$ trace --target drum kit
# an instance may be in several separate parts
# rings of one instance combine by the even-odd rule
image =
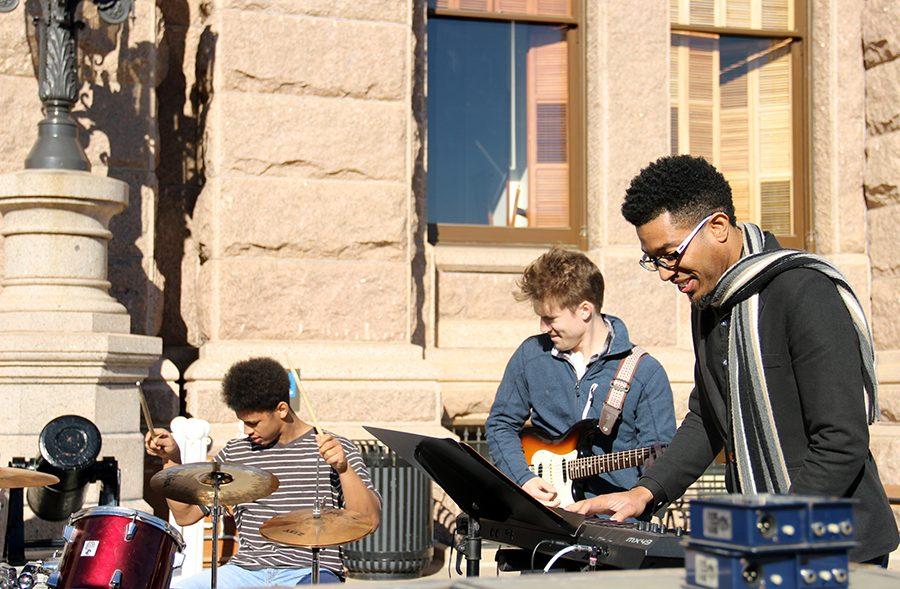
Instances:
[[[81,510],[71,516],[64,532],[65,548],[60,561],[31,563],[19,574],[14,568],[3,565],[0,589],[34,586],[36,574],[48,575],[46,586],[56,589],[168,589],[176,556],[186,548],[180,533],[168,523],[150,514],[129,508],[113,506],[99,506]],[[215,589],[218,560],[218,521],[221,504],[233,505],[255,501],[271,494],[278,488],[278,480],[272,474],[257,468],[212,462],[179,465],[164,470],[151,477],[151,488],[168,498],[180,502],[211,507],[213,522],[211,588]],[[274,517],[261,526],[260,533],[274,542],[311,549],[312,553],[312,584],[319,582],[319,549],[357,540],[375,531],[374,521],[356,512],[342,509],[322,508],[317,499],[315,506]],[[23,468],[0,468],[0,489],[51,485],[58,482],[57,477]]]

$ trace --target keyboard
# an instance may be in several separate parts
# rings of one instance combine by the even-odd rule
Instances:
[[[580,519],[572,536],[554,531],[525,526],[513,521],[501,522],[482,520],[482,536],[487,539],[532,551],[542,541],[540,552],[551,554],[568,545],[580,544],[597,548],[598,564],[608,568],[627,569],[674,567],[684,566],[684,550],[681,540],[684,534],[682,530],[665,529],[660,525],[647,522],[617,522],[592,517],[576,516]],[[581,552],[574,552],[566,557],[587,562],[588,554]],[[567,512],[566,519],[572,521],[575,515]]]

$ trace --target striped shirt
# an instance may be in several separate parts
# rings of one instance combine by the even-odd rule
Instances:
[[[300,509],[314,508],[317,476],[319,481],[318,490],[323,507],[341,508],[345,504],[338,473],[319,456],[314,430],[284,445],[276,444],[270,447],[253,446],[248,438],[230,440],[215,458],[218,462],[256,467],[271,473],[279,479],[279,488],[272,494],[256,501],[235,506],[234,513],[239,539],[239,550],[229,563],[249,569],[276,568],[306,568],[312,565],[312,553],[310,549],[284,545],[269,541],[260,534],[259,527],[272,517]],[[354,469],[368,488],[374,490],[368,471],[355,445],[345,438],[336,436],[343,448],[350,468]],[[342,556],[339,546],[323,548],[320,552],[320,566],[343,576]]]

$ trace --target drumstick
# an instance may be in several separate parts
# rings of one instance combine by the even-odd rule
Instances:
[[[312,421],[314,430],[318,436],[321,433],[315,413],[306,395],[301,389],[299,373],[292,367],[289,355],[285,352],[285,357],[288,361],[287,363],[294,377],[297,389],[297,393],[304,399]],[[320,479],[319,476],[319,466],[320,462],[316,460],[316,490],[313,514],[318,514],[320,509],[319,488]]]
[[[299,373],[297,372],[295,368],[291,367],[289,358],[286,356],[288,360],[289,369],[293,375],[297,388],[298,395],[303,399],[310,414],[314,429],[318,435],[321,433],[315,413],[309,400],[305,392],[301,389]]]
[[[295,380],[297,384],[298,393],[304,401],[313,423],[313,426],[317,434],[321,434],[321,429],[318,424],[318,420],[307,394],[301,387],[300,382],[299,375],[296,370],[292,368]]]
[[[139,400],[142,413],[146,424],[151,434],[151,439],[156,438],[155,430],[148,404],[142,391],[141,382],[137,380],[136,384],[139,394]]]

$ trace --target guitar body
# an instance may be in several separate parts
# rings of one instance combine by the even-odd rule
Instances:
[[[522,429],[520,436],[525,457],[531,471],[555,487],[562,508],[585,498],[584,483],[588,478],[602,473],[636,467],[648,464],[662,453],[666,445],[657,444],[650,447],[632,449],[597,456],[593,454],[593,437],[600,433],[597,420],[581,420],[560,436],[554,437],[534,426]]]
[[[598,431],[597,420],[588,419],[578,422],[562,435],[557,437],[550,436],[538,427],[532,426],[523,429],[520,436],[526,460],[533,472],[557,488],[561,508],[585,498],[582,484],[579,479],[573,479],[567,475],[566,466],[576,459],[593,455],[591,440]]]

